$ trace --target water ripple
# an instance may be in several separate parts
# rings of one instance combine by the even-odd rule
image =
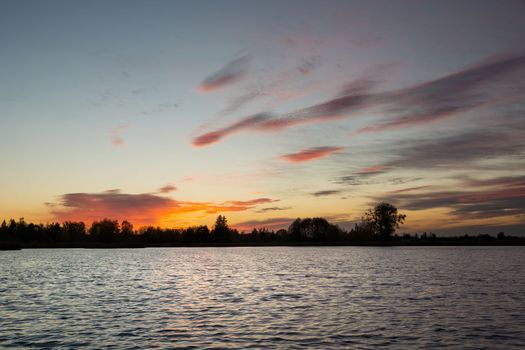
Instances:
[[[522,330],[525,318],[525,247],[410,247],[396,248],[350,247],[260,247],[256,248],[190,248],[126,250],[47,249],[0,252],[0,348],[63,349],[302,349],[444,348],[492,348],[525,349],[525,334]]]

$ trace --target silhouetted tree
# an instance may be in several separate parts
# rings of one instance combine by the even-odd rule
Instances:
[[[0,242],[5,241],[10,241],[12,240],[10,236],[9,238],[8,232],[8,228],[7,224],[5,220],[3,220],[1,225],[0,226]]]
[[[102,219],[104,220],[93,222],[89,230],[90,235],[94,241],[98,241],[106,243],[114,242],[120,232],[118,220]]]
[[[182,241],[186,244],[192,244],[198,242],[196,231],[197,231],[195,227],[188,227],[187,229],[183,230],[182,235]]]
[[[47,225],[46,230],[48,234],[50,242],[58,242],[61,240],[62,234],[62,229],[59,223],[52,223]]]
[[[354,229],[353,227],[348,234],[348,239],[351,241],[359,241],[363,242],[370,241],[374,239],[374,231],[370,224],[363,220],[359,223],[355,223]]]
[[[343,232],[338,226],[331,224],[324,218],[317,217],[315,218],[296,219],[288,228],[289,240],[294,241],[325,241],[323,240],[336,241],[343,237]]]
[[[283,229],[279,229],[276,233],[275,231],[275,236],[277,240],[283,240],[287,235],[287,230]]]
[[[133,233],[134,233],[132,224],[126,220],[125,220],[121,222],[120,233],[121,234],[123,239],[127,241],[130,241],[133,237]]]
[[[209,242],[211,237],[209,228],[205,225],[203,225],[195,228],[195,238],[197,242],[202,243]]]
[[[500,232],[497,237],[486,234],[467,235],[452,237],[439,237],[430,231],[412,235],[405,233],[400,236],[395,235],[395,231],[407,216],[398,213],[397,208],[387,203],[381,203],[366,212],[361,222],[348,232],[343,231],[337,226],[320,217],[314,218],[296,219],[286,230],[281,229],[276,232],[265,228],[254,229],[247,235],[229,227],[225,216],[219,215],[211,232],[207,226],[195,226],[184,229],[174,228],[142,227],[136,232],[130,222],[124,221],[119,225],[118,221],[107,219],[93,222],[89,230],[89,235],[86,235],[86,228],[83,222],[65,222],[61,225],[57,223],[41,224],[26,223],[24,219],[4,221],[0,223],[0,249],[15,247],[47,247],[55,245],[62,247],[78,247],[80,242],[90,246],[94,243],[111,243],[111,246],[118,246],[118,243],[126,243],[122,246],[133,246],[138,243],[145,246],[174,246],[213,243],[240,243],[244,244],[254,242],[260,243],[309,242],[331,242],[342,241],[347,243],[356,242],[369,242],[379,238],[383,239],[392,238],[391,242],[403,242],[410,244],[453,242],[464,244],[489,244],[493,243],[525,245],[525,237],[513,237]]]
[[[80,242],[85,240],[86,236],[86,228],[84,222],[77,222],[67,221],[62,224],[62,241]]]
[[[375,235],[381,239],[387,239],[391,237],[399,226],[405,222],[406,215],[402,214],[398,214],[398,209],[394,206],[388,203],[379,203],[373,208],[368,209],[365,214],[363,220],[365,224],[372,230]]]
[[[152,226],[147,226],[145,227],[141,227],[139,230],[139,235],[141,236],[141,240],[146,243],[160,243],[160,238],[159,229]]]
[[[300,218],[298,218],[289,226],[288,231],[288,236],[289,240],[293,241],[297,241],[301,240],[301,235],[302,237],[301,230],[301,226],[302,222]]]
[[[219,215],[216,220],[212,233],[213,239],[218,242],[228,242],[230,239],[230,229],[227,223],[227,220],[225,216]]]

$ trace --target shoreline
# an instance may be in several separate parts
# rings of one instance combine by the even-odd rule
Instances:
[[[246,243],[213,243],[191,244],[163,244],[115,243],[87,243],[83,242],[73,243],[25,244],[0,243],[0,251],[31,249],[132,249],[155,248],[218,248],[241,247],[342,247],[346,246],[367,247],[395,247],[418,246],[525,246],[525,239],[517,239],[519,240],[471,241],[457,241],[451,240],[435,241],[413,242],[284,242]]]

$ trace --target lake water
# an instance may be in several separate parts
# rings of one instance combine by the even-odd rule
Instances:
[[[417,348],[500,349],[525,348],[525,247],[264,247],[244,248],[165,248],[98,250],[76,249],[49,249],[0,252],[0,348],[129,349],[205,349],[330,349]]]

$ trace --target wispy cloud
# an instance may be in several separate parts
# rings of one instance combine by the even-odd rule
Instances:
[[[262,208],[258,210],[255,211],[258,213],[264,213],[274,211],[282,211],[291,209],[291,207],[265,207],[267,208]]]
[[[268,198],[258,198],[256,199],[245,201],[228,201],[224,203],[228,205],[241,206],[252,206],[260,204],[264,204],[279,201]]]
[[[311,73],[315,70],[320,67],[323,61],[322,57],[318,55],[314,56],[312,56],[307,58],[303,58],[299,64],[296,69],[303,75],[307,75]]]
[[[194,138],[193,143],[194,146],[206,146],[217,142],[227,136],[244,131],[269,132],[277,132],[298,125],[311,124],[336,120],[347,117],[344,113],[352,109],[356,110],[365,106],[365,102],[369,96],[363,95],[350,95],[348,96],[338,97],[323,103],[298,110],[293,112],[278,116],[265,112],[243,118],[225,127],[201,135]]]
[[[206,146],[217,142],[225,137],[242,131],[273,132],[284,130],[291,127],[299,125],[326,122],[345,118],[345,113],[353,109],[357,110],[365,106],[368,98],[367,91],[380,83],[376,80],[371,78],[359,78],[347,85],[346,89],[351,92],[345,96],[338,96],[328,101],[281,115],[277,115],[264,112],[245,117],[225,127],[195,137],[193,141],[193,146]],[[253,89],[234,99],[225,111],[230,112],[238,108],[244,104],[265,94],[264,89]],[[281,80],[287,80],[286,77]],[[362,82],[366,79],[366,83]]]
[[[240,109],[244,106],[253,101],[267,94],[259,88],[251,87],[246,89],[242,94],[235,96],[229,99],[226,106],[221,113],[226,114],[232,113]]]
[[[177,187],[173,185],[169,184],[164,186],[160,188],[159,188],[158,192],[161,193],[169,193],[174,191],[177,190]]]
[[[203,80],[196,89],[197,91],[205,93],[214,91],[223,88],[232,84],[238,81],[245,75],[250,62],[251,62],[252,58],[250,55],[244,55],[230,62],[225,65],[220,69]]]
[[[485,162],[491,159],[500,159],[506,157],[519,157],[525,152],[525,132],[518,130],[511,130],[507,132],[483,131],[470,131],[449,136],[431,139],[421,139],[407,140],[391,147],[391,155],[393,159],[385,164],[386,167],[393,167],[401,169],[430,169],[441,168],[445,170],[456,169],[464,169],[468,166],[472,166],[477,162]]]
[[[330,147],[326,146],[324,147],[317,147],[305,149],[295,153],[286,154],[280,157],[282,159],[289,162],[294,163],[300,163],[320,159],[328,156],[336,152],[340,152],[345,148],[341,147]]]
[[[525,77],[525,55],[511,55],[492,58],[467,68],[437,79],[403,89],[377,95],[377,103],[386,107],[386,112],[389,116],[381,122],[367,126],[357,131],[359,133],[380,131],[429,123],[496,102],[502,99],[517,98],[522,98],[525,91],[525,85],[522,81]]]
[[[163,102],[165,103],[160,103],[148,109],[143,110],[141,113],[142,115],[147,116],[153,114],[160,113],[180,107],[179,106],[179,104],[170,102]]]
[[[427,189],[431,187],[430,185],[426,185],[424,186],[418,186],[406,188],[401,189],[388,192],[390,193],[388,194],[396,194],[408,192],[413,192],[418,191],[423,189]]]
[[[349,175],[341,176],[335,179],[334,182],[339,184],[343,184],[349,186],[355,186],[364,185],[377,184],[380,182],[377,180],[373,179],[369,179],[368,176],[363,176],[358,174],[356,175]]]
[[[246,201],[228,201],[220,203],[202,202],[180,202],[185,212],[202,212],[206,214],[215,214],[223,212],[239,212],[248,210],[252,209],[261,204],[264,204],[273,202],[275,201],[270,199],[264,198],[252,200]]]
[[[451,209],[451,214],[462,219],[477,219],[521,215],[525,214],[525,179],[521,176],[519,177],[503,177],[486,180],[479,180],[467,179],[461,182],[461,190],[439,191],[404,191],[391,192],[391,196],[383,196],[374,199],[385,200],[396,204],[404,209],[415,210],[420,210],[436,208],[447,208]]]
[[[341,193],[341,191],[339,190],[322,190],[324,191],[320,191],[312,193],[313,196],[317,197],[328,196],[335,195]]]
[[[307,89],[303,86],[297,86],[303,83],[305,78],[313,73],[321,66],[323,61],[322,57],[317,55],[302,58],[296,66],[291,70],[279,73],[274,76],[267,79],[257,79],[257,81],[246,87],[242,93],[231,98],[227,102],[226,106],[221,112],[223,115],[235,112],[249,103],[262,98],[267,98],[272,100],[272,106],[293,98],[296,98],[305,94]]]
[[[382,165],[375,165],[373,166],[367,167],[360,170],[359,173],[362,174],[377,174],[385,172],[385,170],[388,168]]]
[[[219,141],[224,137],[231,134],[247,129],[254,128],[252,127],[272,117],[268,114],[264,113],[260,113],[241,120],[227,127],[211,132],[209,132],[197,137],[193,141],[193,146],[198,147],[209,145],[215,143]]]
[[[461,177],[460,179],[465,186],[472,187],[495,187],[493,186],[500,187],[502,186],[507,187],[525,187],[525,175],[523,176],[505,176],[493,178],[483,179],[477,179],[469,177]]]
[[[385,116],[383,120],[360,129],[355,133],[376,132],[397,128],[414,126],[426,124],[480,107],[500,102],[502,97],[509,100],[523,98],[525,90],[525,55],[508,55],[489,59],[475,65],[446,76],[420,84],[401,89],[378,93],[373,91],[381,82],[375,77],[362,77],[347,84],[341,95],[321,103],[278,116],[264,114],[265,118],[255,119],[248,117],[216,131],[198,137],[193,141],[203,146],[215,142],[235,132],[251,130],[261,132],[273,132],[299,125],[327,122],[348,118],[367,108],[381,108]],[[214,142],[198,142],[208,138]],[[221,135],[211,139],[210,135]]]
[[[305,108],[280,116],[275,116],[267,113],[263,113],[256,115],[265,117],[254,118],[254,116],[247,117],[226,127],[202,135],[195,138],[193,142],[194,145],[204,146],[218,141],[222,138],[241,131],[249,130],[261,132],[274,132],[283,130],[297,125],[312,124],[333,121],[348,117],[346,113],[352,110],[354,112],[367,106],[368,101],[371,96],[365,95],[346,95],[348,96],[338,97],[323,103]]]
[[[372,185],[379,184],[383,184],[400,185],[408,183],[422,180],[424,178],[418,177],[399,177],[379,178],[379,175],[383,175],[383,172],[372,172],[364,173],[358,172],[350,175],[340,176],[334,179],[334,183],[350,186]]]
[[[382,175],[387,167],[374,165],[370,167],[364,168],[356,172],[354,172],[349,175],[340,176],[334,179],[335,183],[347,185],[352,186],[366,185],[373,184],[378,184],[379,182],[375,175]]]

